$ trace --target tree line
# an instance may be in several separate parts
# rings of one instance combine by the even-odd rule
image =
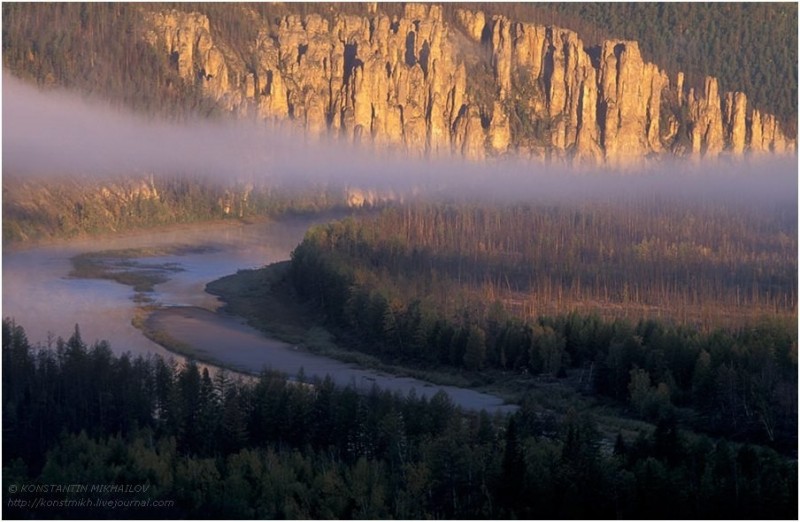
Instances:
[[[3,504],[3,517],[125,518],[129,517],[276,518],[587,518],[591,517],[752,518],[796,518],[797,509],[797,465],[767,448],[686,434],[667,419],[652,429],[606,441],[589,415],[569,414],[559,421],[527,401],[516,414],[506,417],[462,413],[442,392],[429,399],[397,396],[375,389],[366,394],[333,386],[329,379],[300,385],[268,371],[251,380],[234,379],[222,372],[212,377],[191,361],[182,367],[154,356],[114,355],[105,341],[87,347],[78,328],[68,340],[57,339],[51,348],[30,347],[22,327],[7,319],[3,323],[3,485],[76,483],[149,484],[147,498],[174,501],[172,506],[149,511],[130,507],[106,511],[78,507],[22,509]]]
[[[33,180],[10,176],[4,179],[3,238],[4,244],[47,238],[65,238],[88,234],[110,233],[166,225],[233,218],[238,219],[312,213],[347,207],[345,188],[329,186],[298,188],[221,181],[178,175],[159,176],[111,177],[104,180],[65,177]]]
[[[632,201],[547,204],[491,204],[479,202],[430,202],[422,200],[391,207],[369,218],[349,219],[316,228],[308,234],[297,255],[314,248],[333,261],[351,266],[357,284],[370,287],[376,278],[403,302],[422,296],[446,312],[460,292],[476,294],[484,304],[499,300],[521,316],[550,315],[578,309],[585,311],[672,319],[690,323],[722,324],[728,316],[736,322],[763,314],[792,315],[797,305],[796,215],[789,207],[764,210],[714,202],[683,202],[668,198],[638,198]]]
[[[412,205],[385,210],[376,218],[349,219],[312,228],[293,253],[288,277],[300,297],[315,306],[324,322],[346,345],[393,363],[467,373],[479,381],[498,371],[534,378],[544,375],[575,380],[583,392],[617,401],[639,417],[656,421],[675,414],[697,430],[789,448],[794,444],[797,421],[797,344],[792,317],[752,320],[749,325],[721,327],[662,319],[603,318],[595,313],[579,313],[565,305],[554,314],[520,315],[505,303],[491,285],[482,284],[487,277],[501,279],[502,284],[525,283],[524,278],[553,277],[556,294],[559,280],[568,292],[571,281],[558,273],[577,256],[597,271],[626,269],[610,260],[592,266],[590,248],[571,249],[569,242],[590,239],[618,252],[624,250],[605,229],[625,235],[623,225],[599,215],[549,208],[541,215],[529,209],[497,210],[435,206],[418,208]],[[637,282],[656,286],[649,269],[632,261],[621,283],[635,289]],[[723,251],[737,252],[748,242],[729,232]],[[690,263],[691,282],[716,275]],[[543,223],[569,224],[568,231],[541,233]],[[629,227],[650,226],[663,221],[641,217],[629,220]],[[716,235],[713,219],[706,230],[696,229],[696,241]],[[679,259],[664,264],[683,271]],[[525,255],[539,256],[534,263],[524,263]],[[525,290],[538,293],[540,287],[529,283]],[[518,255],[511,246],[515,241],[525,253]],[[681,230],[680,222],[667,226]],[[760,235],[758,245],[769,241]],[[714,307],[726,305],[711,299]]]

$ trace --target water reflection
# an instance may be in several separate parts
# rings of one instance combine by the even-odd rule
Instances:
[[[217,251],[151,259],[147,262],[176,262],[185,270],[173,274],[167,283],[156,286],[155,298],[167,304],[188,304],[214,309],[218,304],[216,298],[202,292],[206,283],[242,268],[256,268],[266,264],[286,259],[309,226],[322,218],[294,218],[287,220],[246,224],[236,222],[182,226],[154,232],[122,235],[99,239],[76,240],[14,250],[5,250],[3,254],[3,316],[12,318],[25,329],[31,343],[45,345],[53,335],[68,337],[79,323],[84,340],[90,343],[102,339],[108,340],[116,353],[131,352],[138,355],[150,352],[169,355],[164,349],[144,337],[131,323],[136,308],[133,289],[112,281],[69,278],[72,257],[82,253],[122,249],[173,246],[213,246]]]

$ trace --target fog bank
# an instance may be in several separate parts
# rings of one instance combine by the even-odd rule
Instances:
[[[339,140],[309,137],[290,124],[279,125],[253,121],[217,122],[198,120],[183,124],[155,121],[62,91],[41,91],[3,71],[3,123],[2,168],[4,176],[33,176],[72,175],[109,176],[137,174],[205,176],[222,181],[248,181],[297,186],[326,184],[400,193],[411,191],[449,196],[512,199],[623,197],[650,194],[683,197],[731,197],[748,202],[797,202],[797,155],[708,161],[671,160],[652,161],[640,169],[628,169],[623,173],[601,168],[573,168],[536,161],[507,159],[473,163],[457,158],[424,160],[406,158],[397,153],[370,151]]]

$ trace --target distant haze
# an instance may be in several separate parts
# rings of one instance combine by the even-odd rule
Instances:
[[[639,194],[710,197],[723,196],[758,203],[797,202],[797,155],[708,162],[673,161],[650,164],[639,172],[628,170],[623,177],[602,169],[573,169],[530,160],[491,160],[484,163],[470,163],[460,159],[411,160],[397,154],[373,152],[331,139],[308,138],[295,129],[242,120],[223,122],[199,120],[184,124],[161,122],[110,107],[107,103],[89,101],[62,91],[41,91],[3,71],[2,155],[4,176],[91,175],[196,175],[226,181],[249,181],[299,186],[324,184],[355,186],[361,189],[428,192],[453,197],[483,197],[518,200],[558,197],[571,198],[629,196]]]

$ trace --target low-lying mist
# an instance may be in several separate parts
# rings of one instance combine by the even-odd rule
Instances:
[[[459,158],[413,159],[391,151],[375,152],[339,140],[307,137],[295,126],[243,120],[215,122],[199,119],[181,125],[150,119],[62,91],[42,91],[4,72],[3,77],[3,175],[9,177],[159,175],[195,176],[227,182],[252,182],[294,187],[332,185],[403,194],[414,193],[457,198],[485,198],[502,201],[660,196],[682,198],[722,198],[760,205],[797,204],[797,155],[738,159],[724,158],[712,161],[652,160],[639,169],[573,168],[565,165],[531,160],[507,159],[471,163]]]

